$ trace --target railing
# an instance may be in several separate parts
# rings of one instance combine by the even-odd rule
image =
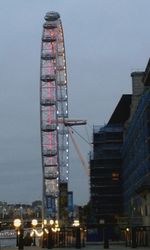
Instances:
[[[33,228],[31,228],[25,229],[23,233],[24,243],[25,246],[30,246],[34,245],[46,248],[50,248],[55,247],[59,248],[66,247],[71,248],[73,247],[80,248],[85,246],[85,231],[83,228],[77,227],[67,227],[59,228],[59,230],[54,230],[53,232],[52,228],[49,227],[45,228],[45,231],[40,228],[40,229],[35,230],[35,234],[33,235],[30,233],[33,232]],[[4,231],[0,232],[0,249],[6,247],[15,247],[17,242],[16,234],[16,230],[6,230],[8,231]],[[43,232],[42,234],[40,233]]]

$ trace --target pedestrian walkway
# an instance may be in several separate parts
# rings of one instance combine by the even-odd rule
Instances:
[[[125,245],[109,245],[109,249],[116,250],[130,250],[134,248],[128,247],[123,246]],[[100,245],[86,245],[86,247],[80,249],[85,250],[83,249],[88,250],[100,250],[104,249],[103,245],[102,244]],[[47,250],[47,248],[36,247],[30,246],[32,247],[24,247],[24,250]],[[1,250],[16,250],[19,248],[15,247],[10,248],[4,247],[6,248],[1,248]],[[52,249],[65,250],[74,250],[77,248],[54,248]],[[148,247],[138,247],[135,249],[140,250],[147,250],[150,248]]]

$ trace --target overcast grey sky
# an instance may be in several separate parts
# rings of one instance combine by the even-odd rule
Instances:
[[[41,166],[40,145],[39,84],[40,68],[40,53],[42,26],[44,19],[45,13],[49,11],[56,11],[60,13],[64,31],[67,62],[69,100],[69,112],[71,118],[85,118],[88,122],[89,128],[92,128],[93,124],[98,124],[102,125],[107,122],[114,109],[123,93],[131,93],[131,84],[130,73],[135,70],[143,70],[147,63],[150,53],[150,41],[149,20],[150,0],[42,0],[0,0],[0,119],[0,200],[11,202],[30,202],[41,197],[41,176],[42,170]],[[70,189],[74,191],[74,202],[82,204],[88,201],[89,195],[88,179],[84,172],[80,162],[76,153],[71,145],[70,162]],[[81,149],[86,158],[88,159],[89,146],[78,140]],[[92,134],[92,129],[89,129],[90,137]],[[83,129],[80,129],[81,134]]]

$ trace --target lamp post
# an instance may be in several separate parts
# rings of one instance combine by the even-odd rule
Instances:
[[[51,227],[54,225],[54,220],[52,219],[50,219],[49,223]]]
[[[45,248],[46,247],[46,243],[47,239],[45,230],[47,225],[47,221],[45,218],[42,225],[43,233],[42,246],[42,248]]]
[[[81,235],[80,228],[80,224],[79,220],[74,220],[73,225],[76,229],[75,231],[76,233],[76,248],[79,248],[77,249],[81,248]]]
[[[21,224],[21,220],[19,219],[15,219],[13,223],[16,230],[16,246],[20,245],[19,244],[19,239],[20,229],[19,231]]]
[[[33,246],[36,246],[36,238],[35,235],[36,237],[35,232],[35,227],[37,226],[38,222],[36,219],[33,219],[31,223],[32,223],[34,233],[33,236]]]
[[[54,220],[52,219],[50,219],[49,224],[48,236],[47,247],[48,249],[52,249],[53,248],[53,244],[52,233],[52,227],[54,224]]]
[[[130,229],[128,227],[125,229],[125,234],[126,246],[127,248],[129,241],[129,237]]]
[[[86,230],[83,226],[82,231],[82,247],[85,247],[85,236]]]
[[[18,249],[21,250],[24,248],[23,237],[23,229],[21,229],[21,220],[20,219],[16,219],[14,220],[14,224],[16,231],[16,246],[18,246]]]

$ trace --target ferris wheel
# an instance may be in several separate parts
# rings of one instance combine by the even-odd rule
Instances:
[[[41,139],[42,170],[43,172],[43,218],[54,218],[58,219],[59,215],[59,204],[60,188],[62,183],[68,184],[69,152],[69,139],[68,130],[63,121],[68,117],[68,105],[67,82],[66,63],[63,30],[59,13],[55,12],[48,12],[45,16],[45,21],[43,25],[43,30],[41,48],[40,80],[40,117]]]

